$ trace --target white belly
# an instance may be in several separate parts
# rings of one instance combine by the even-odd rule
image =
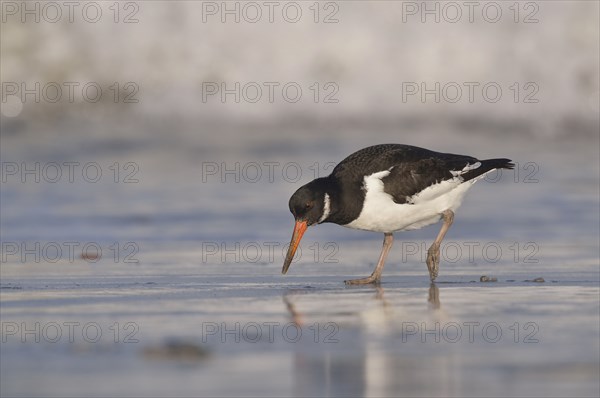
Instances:
[[[381,232],[389,232],[418,229],[439,221],[442,213],[446,210],[455,211],[460,205],[465,194],[472,185],[474,181],[463,182],[459,177],[436,184],[424,190],[410,199],[410,203],[400,204],[394,202],[392,197],[383,191],[384,185],[381,179],[389,174],[388,170],[365,177],[365,185],[366,193],[363,208],[358,218],[345,226],[350,228]]]

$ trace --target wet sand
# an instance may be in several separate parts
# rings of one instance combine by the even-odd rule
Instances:
[[[389,264],[380,287],[346,287],[343,278],[367,274],[369,266],[346,264],[294,264],[288,276],[280,276],[277,265],[230,264],[171,265],[168,274],[158,265],[116,265],[109,262],[40,265],[4,264],[2,270],[2,396],[362,396],[597,396],[599,391],[598,267],[582,259],[565,266],[544,266],[544,258],[541,263],[526,267],[505,262],[494,265],[443,264],[438,282],[430,286],[425,264]],[[345,256],[360,258],[378,252],[359,244],[346,248]],[[479,282],[483,272],[499,280],[495,282]],[[592,255],[594,247],[578,247],[580,254]],[[179,253],[193,259],[198,253]],[[533,282],[534,277],[543,277],[544,282]]]

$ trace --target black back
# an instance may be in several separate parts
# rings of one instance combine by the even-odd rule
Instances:
[[[360,213],[364,201],[365,193],[363,189],[364,177],[382,171],[391,170],[389,175],[383,178],[385,192],[391,195],[396,203],[407,203],[409,198],[436,183],[454,178],[452,171],[461,171],[467,164],[482,163],[480,167],[462,174],[461,178],[465,181],[475,178],[495,168],[512,168],[513,166],[508,159],[494,159],[481,161],[471,156],[441,153],[409,145],[393,144],[383,144],[365,148],[350,155],[336,166],[328,179],[333,191],[332,213],[327,221],[344,225],[357,218]]]

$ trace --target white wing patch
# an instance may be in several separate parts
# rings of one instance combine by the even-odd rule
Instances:
[[[481,162],[477,162],[471,165],[467,163],[467,164],[462,170],[458,171],[451,170],[450,173],[455,177],[459,176],[468,172],[469,171],[474,170],[480,167],[481,166]]]
[[[455,177],[455,178],[448,180],[441,181],[435,184],[430,186],[416,194],[410,197],[407,197],[407,203],[412,205],[422,203],[433,200],[450,192],[462,184],[463,180],[459,177]]]

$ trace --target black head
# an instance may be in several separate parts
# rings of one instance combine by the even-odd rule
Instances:
[[[325,195],[326,193],[323,179],[317,179],[299,188],[292,196],[289,201],[289,208],[294,217],[298,221],[306,221],[308,226],[318,223],[325,211]]]
[[[291,197],[289,203],[289,208],[295,219],[295,224],[293,233],[282,271],[285,274],[288,270],[300,241],[308,226],[324,221],[329,212],[329,199],[326,199],[326,189],[327,181],[324,177],[313,181],[299,188]]]

